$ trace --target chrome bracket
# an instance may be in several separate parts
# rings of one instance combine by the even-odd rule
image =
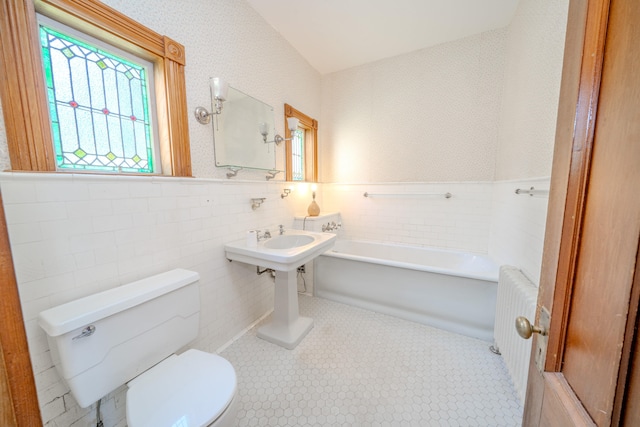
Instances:
[[[275,178],[276,175],[280,173],[280,171],[275,170],[271,170],[267,172],[266,179],[268,181]]]
[[[251,198],[251,206],[252,210],[257,210],[266,199],[267,198]]]
[[[241,169],[242,171],[242,168],[239,168],[229,167],[229,172],[226,173],[227,178],[230,179],[236,176]]]

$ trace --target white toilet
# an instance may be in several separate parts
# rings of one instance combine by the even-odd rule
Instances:
[[[237,411],[237,381],[234,369],[228,361],[217,355],[191,349],[179,355],[172,354],[196,338],[199,327],[199,303],[198,272],[176,269],[67,303],[41,312],[39,316],[39,324],[47,334],[53,360],[60,375],[69,386],[74,397],[81,407],[85,408],[125,383],[128,387],[126,398],[127,423],[129,427],[152,426],[200,427],[205,426],[226,427],[234,424]]]

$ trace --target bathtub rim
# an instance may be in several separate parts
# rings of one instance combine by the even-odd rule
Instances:
[[[336,244],[333,248],[320,255],[323,256],[346,259],[355,261],[372,263],[419,271],[423,271],[486,281],[497,282],[499,277],[499,264],[486,254],[481,254],[443,248],[392,243],[370,240],[342,238],[338,237]],[[391,260],[382,258],[351,254],[347,252],[336,252],[335,249],[341,241],[345,241],[391,247],[411,248],[420,251],[447,253],[453,255],[472,256],[481,258],[484,261],[492,264],[494,270],[493,274],[489,273],[470,271],[420,264]]]

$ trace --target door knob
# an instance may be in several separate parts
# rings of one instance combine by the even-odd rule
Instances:
[[[520,316],[515,319],[515,326],[518,333],[522,338],[527,339],[531,337],[533,333],[537,333],[546,336],[548,332],[543,328],[539,326],[533,325],[530,322],[525,316]]]

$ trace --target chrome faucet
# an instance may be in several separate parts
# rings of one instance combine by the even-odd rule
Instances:
[[[258,231],[257,229],[257,240],[259,241],[268,239],[272,237],[270,232],[269,230],[265,230],[262,234],[259,229]]]
[[[325,224],[322,225],[322,230],[323,232],[334,231],[340,229],[342,225],[343,224],[339,223],[335,224],[337,223],[333,221],[332,222]]]
[[[282,235],[285,233],[284,226],[285,225],[279,225],[279,234]]]

